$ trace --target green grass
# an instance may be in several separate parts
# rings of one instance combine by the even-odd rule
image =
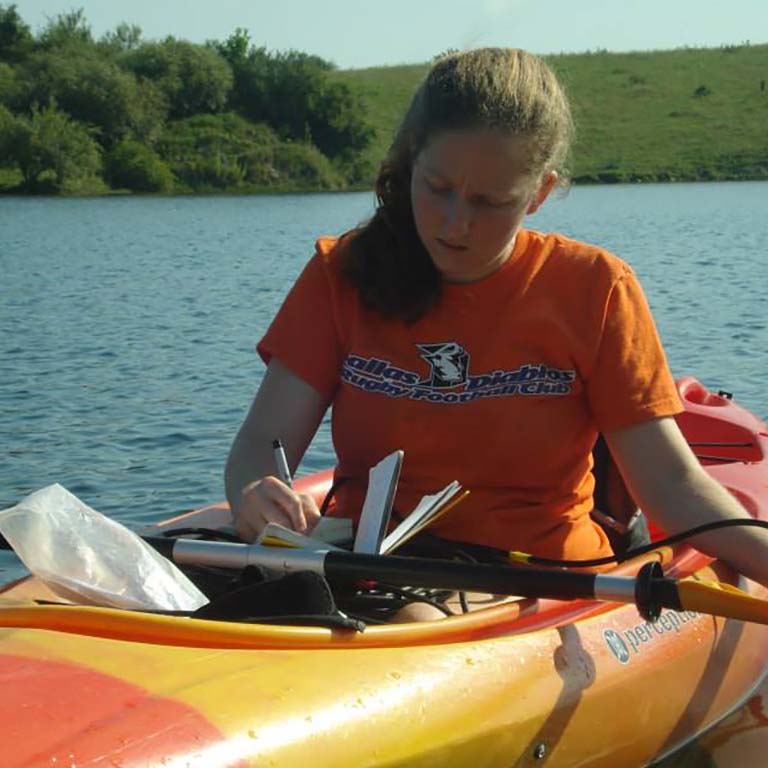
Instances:
[[[619,54],[605,52],[561,55],[546,57],[565,85],[572,102],[578,132],[573,154],[572,172],[575,182],[591,182],[768,178],[768,82],[768,44],[703,49],[687,49]],[[377,137],[367,154],[375,164],[383,157],[414,91],[429,68],[426,64],[335,72],[334,77],[359,87],[368,107],[368,115],[377,130]]]

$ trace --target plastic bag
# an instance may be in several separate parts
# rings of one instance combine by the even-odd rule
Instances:
[[[54,484],[32,493],[15,506],[0,512],[0,530],[29,571],[42,580],[59,596],[79,603],[131,609],[192,611],[207,603],[207,599],[180,570],[123,525],[93,510],[59,484]]]

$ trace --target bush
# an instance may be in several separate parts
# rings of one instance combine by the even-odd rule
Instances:
[[[279,181],[289,186],[297,184],[304,188],[309,188],[318,190],[341,189],[345,184],[333,167],[330,161],[312,145],[303,143],[284,143],[275,148],[274,159],[274,165],[279,177]]]
[[[122,188],[142,192],[166,192],[171,190],[174,185],[173,175],[170,169],[152,149],[135,141],[125,140],[116,145],[107,156],[105,163],[105,175],[112,188]]]
[[[342,176],[316,147],[303,143],[282,143],[267,125],[253,124],[233,112],[220,115],[202,115],[171,123],[158,144],[158,152],[180,182],[194,189],[253,188],[289,188],[336,189],[345,185]]]
[[[333,165],[345,180],[349,184],[355,186],[363,185],[369,188],[376,171],[376,164],[371,158],[365,155],[349,151],[351,152],[343,152],[332,160]]]
[[[13,155],[15,147],[19,140],[19,135],[22,130],[22,126],[16,117],[6,108],[0,104],[0,167],[15,167],[17,164]]]
[[[278,142],[273,132],[265,125],[254,125],[232,112],[219,115],[202,115],[175,122],[168,126],[158,145],[160,154],[180,181],[192,187],[230,188],[251,185],[270,185],[275,179],[276,173],[272,164],[273,151]]]
[[[53,190],[60,190],[66,185],[75,185],[99,174],[101,167],[100,149],[86,128],[52,106],[33,110],[31,119],[16,118],[10,138],[10,144],[7,148],[9,158],[15,162],[22,174],[25,186],[33,190],[40,187],[44,174],[48,179],[47,185]]]

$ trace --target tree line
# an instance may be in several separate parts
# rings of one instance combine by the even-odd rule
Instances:
[[[0,5],[0,168],[13,170],[20,179],[15,192],[93,191],[97,188],[152,192],[228,189],[333,189],[361,183],[372,175],[363,154],[376,133],[366,117],[363,99],[352,87],[328,77],[335,65],[316,56],[296,51],[274,53],[252,44],[248,32],[239,27],[226,40],[195,44],[169,36],[160,41],[143,40],[140,27],[124,23],[96,40],[81,9],[54,17],[35,35],[13,5]]]

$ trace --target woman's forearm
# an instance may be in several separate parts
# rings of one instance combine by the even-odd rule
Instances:
[[[227,500],[234,516],[238,512],[243,490],[252,483],[264,477],[275,473],[271,444],[266,438],[248,434],[245,429],[241,429],[234,440],[227,459],[225,470],[225,491]]]
[[[273,441],[280,438],[284,446],[290,471],[295,471],[320,423],[328,405],[326,401],[316,390],[293,374],[274,358],[270,363],[261,385],[247,415],[234,440],[226,464],[224,481],[227,499],[235,517],[242,508],[242,494],[244,489],[258,480],[276,474],[273,449]],[[246,517],[252,514],[245,510]]]
[[[728,491],[702,469],[691,473],[675,482],[661,485],[662,489],[657,498],[649,499],[644,509],[652,519],[670,533],[676,533],[709,523],[725,520],[750,518],[748,513]],[[719,529],[691,538],[690,543],[703,552],[726,562],[749,578],[768,586],[768,530],[755,527],[739,526]]]
[[[749,517],[740,503],[701,466],[672,418],[663,418],[605,434],[606,440],[634,499],[653,521],[670,534],[684,531],[707,523]],[[768,531],[754,527],[741,526],[721,529],[695,536],[690,543],[702,551],[726,562],[748,577],[768,587]]]

